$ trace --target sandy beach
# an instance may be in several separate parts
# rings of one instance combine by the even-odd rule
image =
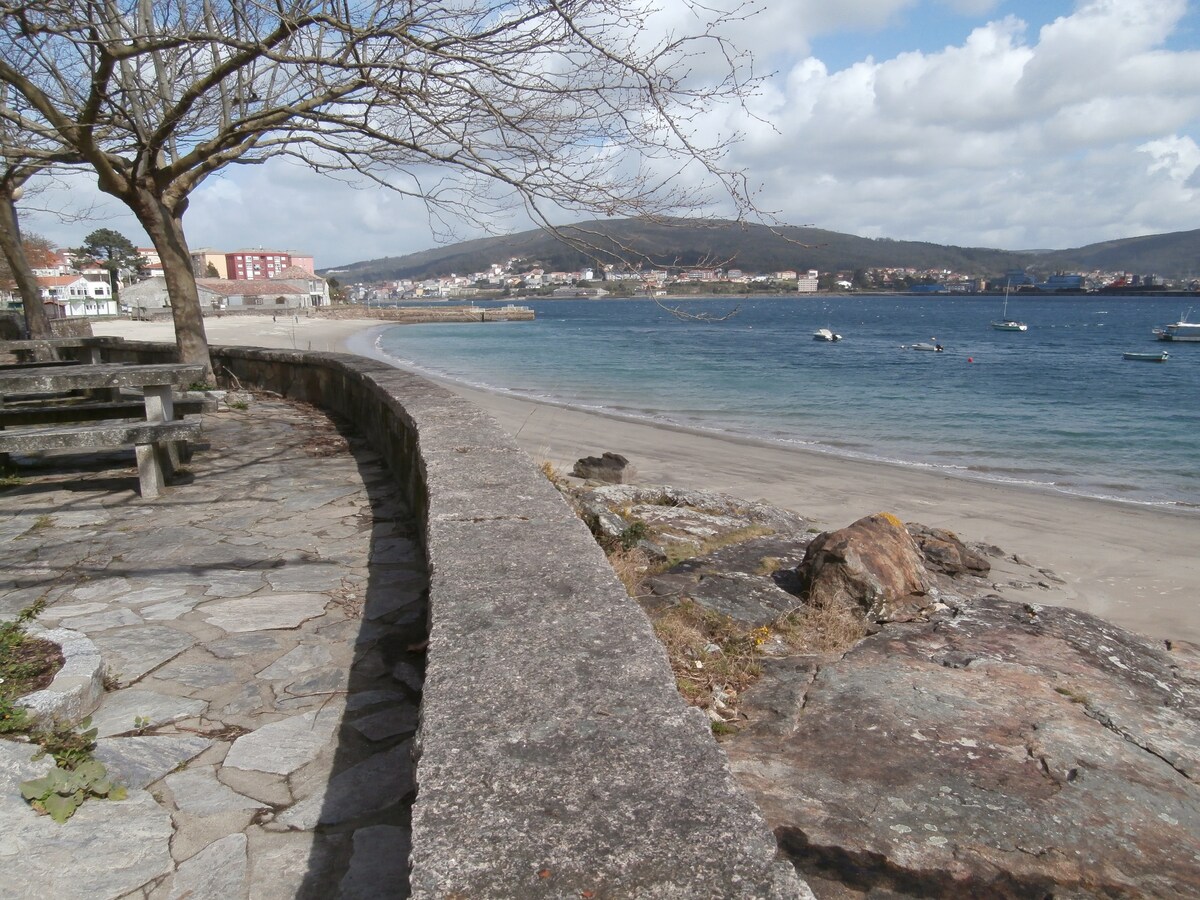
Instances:
[[[1200,641],[1200,512],[1093,500],[1040,490],[963,479],[913,468],[848,460],[821,453],[631,421],[534,402],[446,383],[451,389],[488,411],[536,461],[547,460],[566,473],[577,458],[609,451],[625,455],[640,473],[639,481],[719,491],[790,508],[812,519],[822,530],[842,527],[865,515],[887,510],[903,519],[952,530],[965,540],[993,544],[1056,577],[1046,579],[1047,588],[1019,589],[1007,585],[1005,573],[1015,568],[1002,562],[992,569],[1000,594],[1015,601],[1075,606],[1150,637]],[[281,317],[275,322],[264,316],[206,319],[209,343],[372,354],[372,332],[387,322]],[[93,322],[93,332],[141,340],[174,341],[172,324],[118,320]]]

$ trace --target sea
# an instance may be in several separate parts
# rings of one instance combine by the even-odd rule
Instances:
[[[537,313],[534,322],[400,325],[380,332],[375,349],[405,367],[481,389],[652,423],[664,423],[850,458],[883,461],[971,479],[1036,486],[1063,493],[1200,512],[1200,344],[1156,342],[1151,329],[1185,316],[1193,298],[1099,295],[1011,296],[1007,315],[1028,324],[1027,332],[997,332],[988,323],[1001,317],[1001,296],[855,295],[692,300],[521,300]],[[1166,364],[1124,360],[1124,351],[1170,351]],[[844,336],[837,344],[813,341],[813,331],[826,327]],[[941,353],[911,350],[918,341],[943,345]]]

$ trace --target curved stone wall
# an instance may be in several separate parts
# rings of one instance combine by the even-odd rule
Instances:
[[[758,809],[737,786],[702,714],[681,702],[666,657],[645,615],[620,585],[588,531],[531,461],[487,414],[438,385],[380,362],[351,355],[214,347],[213,360],[224,386],[270,390],[350,419],[402,480],[420,519],[431,577],[429,642],[419,738],[418,795],[413,814],[412,891],[414,897],[811,897],[789,864],[779,858],[775,841]],[[147,359],[175,348],[132,344],[126,352]]]

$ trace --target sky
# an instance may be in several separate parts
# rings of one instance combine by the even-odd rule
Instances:
[[[778,221],[869,237],[1016,250],[1072,248],[1108,239],[1200,229],[1200,0],[768,0],[757,15],[730,32],[736,43],[754,52],[756,69],[767,76],[746,107],[714,110],[704,127],[743,135],[724,163],[747,174],[758,207]],[[229,168],[196,190],[183,223],[191,246],[226,250],[263,247],[313,255],[319,269],[428,249],[440,242],[421,203],[375,188],[354,188],[286,162]],[[149,243],[133,217],[81,179],[68,187],[73,201],[98,203],[90,220],[65,224],[32,211],[23,214],[23,227],[63,246],[78,245],[92,229],[113,227],[141,246]],[[454,240],[484,236],[486,232],[470,221],[455,224]],[[679,16],[684,0],[659,0],[663,22]],[[520,220],[499,225],[502,232],[530,227]]]

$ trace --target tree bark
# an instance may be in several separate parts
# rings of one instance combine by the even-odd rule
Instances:
[[[21,296],[27,333],[29,338],[48,338],[52,336],[48,318],[45,311],[36,277],[28,260],[21,238],[13,191],[10,185],[4,183],[0,188],[0,252],[4,253]]]
[[[176,212],[152,193],[134,186],[132,201],[127,201],[152,242],[160,258],[170,300],[179,361],[183,363],[200,364],[206,367],[206,381],[213,382],[212,366],[191,256],[183,229],[182,216],[187,201]]]

